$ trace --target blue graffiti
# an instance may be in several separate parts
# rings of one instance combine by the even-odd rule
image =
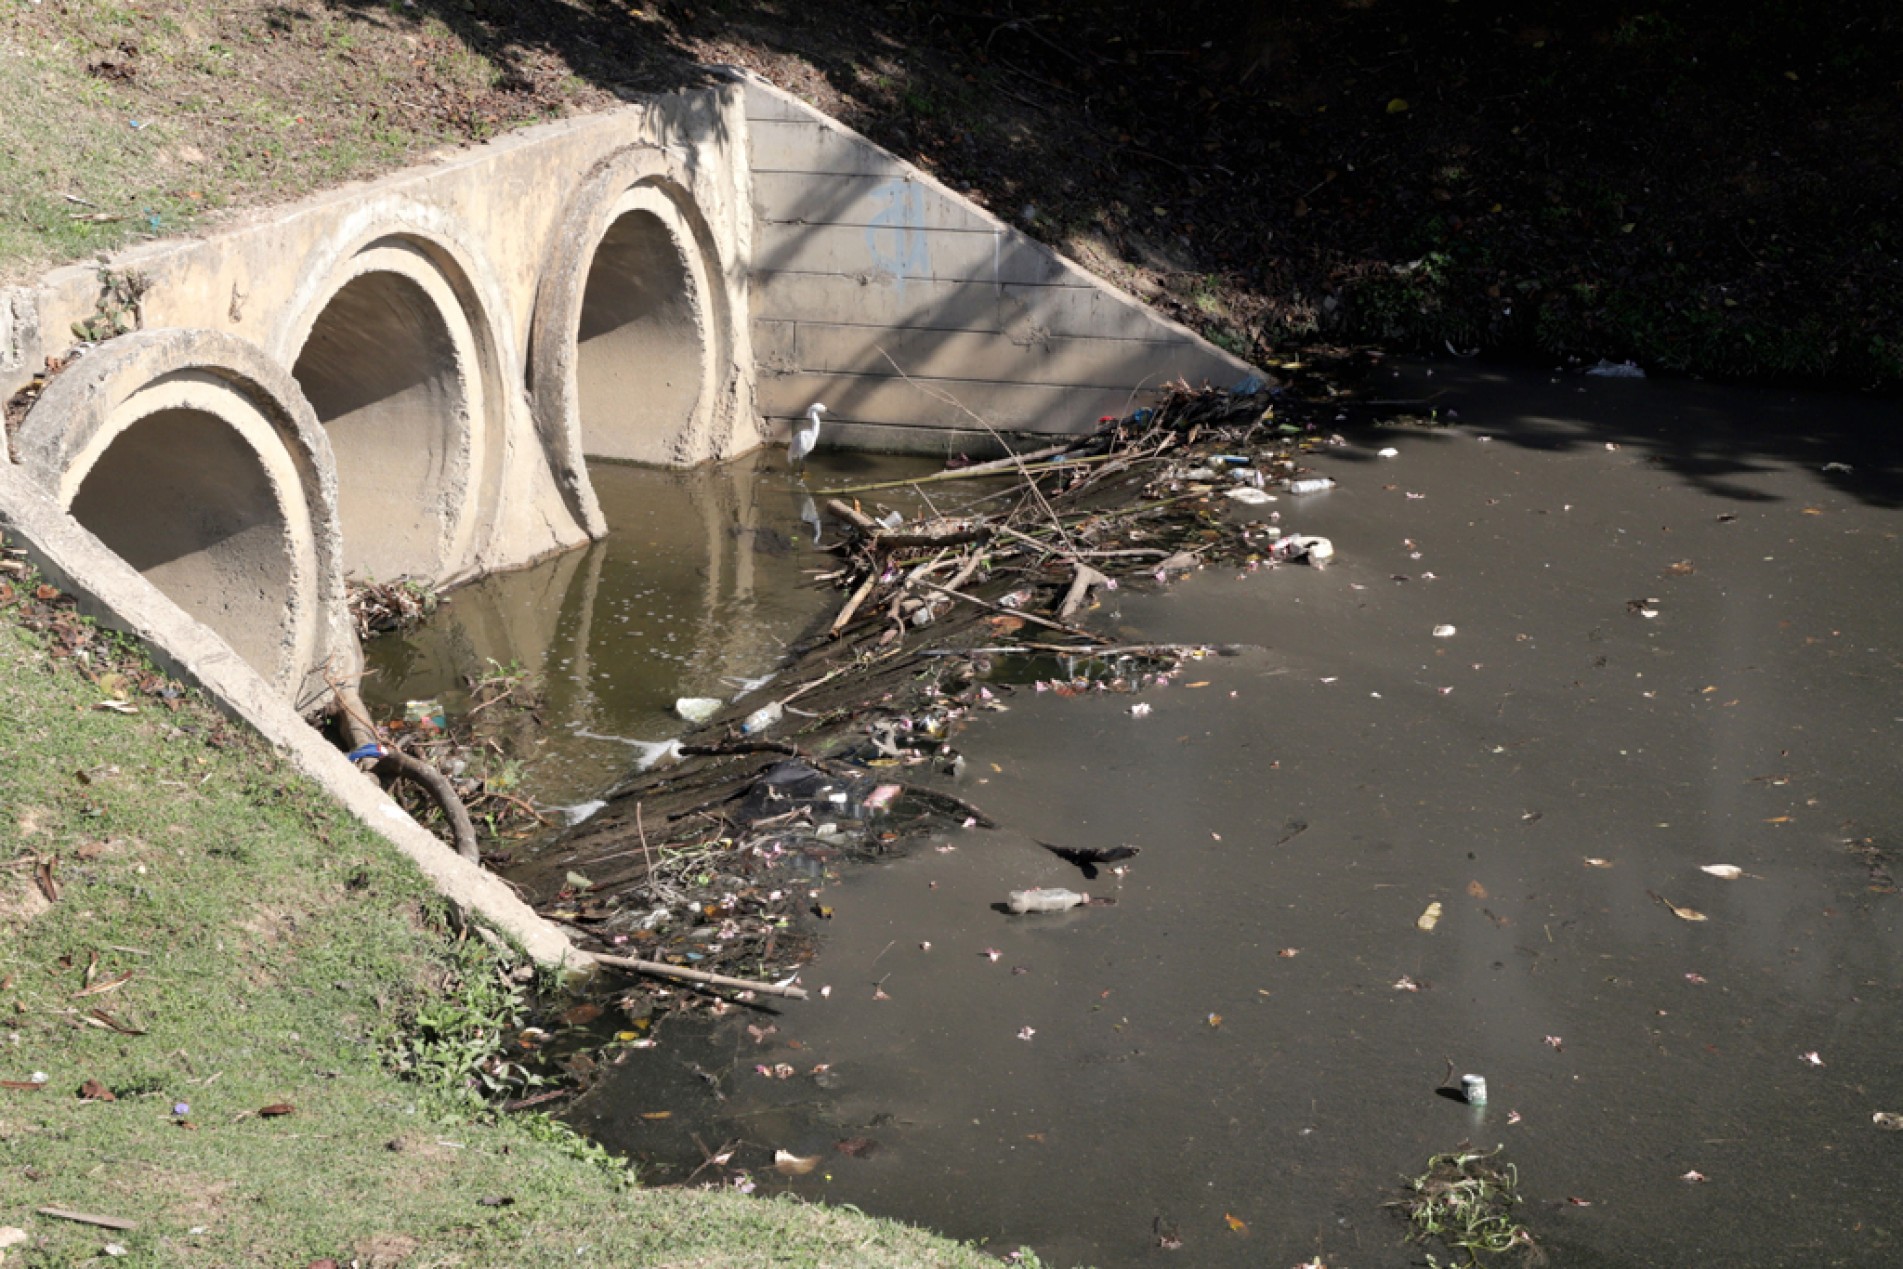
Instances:
[[[868,252],[875,272],[892,276],[899,294],[903,295],[907,279],[929,277],[931,269],[927,236],[925,230],[925,202],[922,191],[914,182],[894,178],[873,191],[871,197],[882,206],[870,219],[865,231]]]

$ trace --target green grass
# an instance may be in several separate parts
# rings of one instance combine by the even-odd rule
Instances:
[[[723,1193],[642,1190],[604,1154],[541,1116],[499,1116],[483,1101],[515,1026],[523,983],[483,942],[451,937],[424,882],[391,848],[344,816],[261,745],[188,696],[175,710],[139,686],[148,673],[132,662],[101,675],[112,641],[93,637],[78,645],[94,668],[48,655],[61,639],[23,627],[14,604],[0,601],[0,1080],[45,1079],[42,1088],[0,1088],[0,1224],[24,1227],[33,1241],[15,1253],[25,1265],[91,1264],[114,1241],[139,1265],[304,1265],[317,1258],[412,1265],[982,1265],[979,1252],[855,1213]],[[123,1233],[36,1215],[46,1205],[136,1221]],[[133,700],[135,715],[96,708],[109,695]],[[79,1097],[88,1080],[115,1093],[112,1102]],[[59,892],[49,904],[37,879],[46,863]],[[90,996],[78,993],[125,976],[122,986]],[[261,1117],[260,1109],[287,1104],[293,1113]]]

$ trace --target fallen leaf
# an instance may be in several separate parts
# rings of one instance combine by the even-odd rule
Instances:
[[[1588,1207],[1592,1205],[1592,1201],[1574,1196],[1568,1196],[1566,1201],[1573,1206],[1584,1207]]]
[[[1703,922],[1709,920],[1706,915],[1694,909],[1678,906],[1656,892],[1648,890],[1647,893],[1669,909],[1680,919],[1690,922]]]
[[[603,1009],[601,1005],[591,1002],[584,1002],[573,1007],[561,1015],[561,1020],[564,1024],[578,1026],[593,1022],[601,1016]]]
[[[1249,1231],[1248,1224],[1230,1213],[1225,1213],[1225,1222],[1232,1231],[1246,1236]]]
[[[114,978],[102,981],[83,988],[74,994],[74,998],[85,997],[107,993],[125,985],[134,978],[134,971],[128,971]]]
[[[107,1102],[116,1101],[116,1096],[107,1088],[94,1079],[88,1079],[83,1083],[78,1092],[78,1097],[83,1100]]]
[[[658,1111],[654,1112],[645,1112],[640,1115],[643,1120],[656,1121],[671,1119],[672,1115],[672,1111]]]
[[[872,1139],[860,1137],[844,1139],[836,1143],[836,1150],[850,1157],[859,1158],[867,1157],[879,1150],[879,1143]]]
[[[260,1108],[256,1113],[260,1118],[267,1118],[287,1116],[296,1113],[296,1107],[290,1103],[277,1103]]]
[[[791,1176],[805,1175],[813,1171],[821,1160],[820,1156],[801,1157],[781,1149],[775,1151],[774,1168],[784,1175]]]
[[[1440,902],[1435,901],[1430,903],[1416,922],[1417,928],[1425,932],[1430,932],[1435,929],[1442,914],[1442,906]]]
[[[1212,1012],[1207,1015],[1207,1023],[1212,1028],[1218,1028],[1222,1025],[1223,1019],[1221,1014]]]
[[[127,715],[135,715],[140,711],[125,700],[116,698],[97,702],[93,708],[100,710],[106,710]]]
[[[1466,888],[1469,896],[1477,900],[1486,900],[1489,896],[1488,891],[1481,883],[1476,880],[1470,882]]]

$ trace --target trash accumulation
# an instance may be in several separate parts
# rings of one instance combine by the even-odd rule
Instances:
[[[1034,452],[890,484],[814,490],[826,547],[838,561],[814,578],[840,595],[838,607],[770,680],[723,703],[650,767],[630,772],[599,808],[509,875],[545,916],[565,924],[583,947],[654,966],[726,972],[764,983],[792,981],[829,913],[824,891],[846,863],[936,844],[942,849],[996,824],[962,793],[958,732],[973,714],[1006,709],[1016,693],[1129,694],[1178,677],[1187,661],[1240,652],[1233,646],[1122,643],[1082,624],[1110,590],[1154,587],[1213,564],[1249,572],[1323,565],[1336,549],[1327,539],[1285,531],[1271,492],[1316,479],[1303,460],[1319,448],[1344,443],[1302,419],[1303,403],[1280,390],[1241,394],[1177,387],[1156,407],[1102,422],[1093,433]],[[613,1027],[632,1027],[646,1045],[669,1012],[732,1008],[733,993],[645,977],[623,986]],[[956,516],[924,514],[906,520],[875,501],[880,490],[952,481],[990,481],[997,489]],[[1045,914],[1109,902],[1069,890],[1011,892],[1001,911]],[[1084,873],[1135,848],[1071,849]],[[1247,507],[1228,496],[1246,488],[1267,500]],[[676,706],[678,714],[706,716],[701,700]]]

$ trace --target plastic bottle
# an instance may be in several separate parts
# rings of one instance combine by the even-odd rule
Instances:
[[[1010,892],[1007,905],[1012,913],[1051,913],[1062,912],[1090,902],[1088,895],[1060,888],[1037,888]]]
[[[1335,487],[1336,482],[1332,478],[1320,477],[1299,479],[1291,479],[1286,486],[1288,492],[1292,494],[1306,494],[1324,491]]]

